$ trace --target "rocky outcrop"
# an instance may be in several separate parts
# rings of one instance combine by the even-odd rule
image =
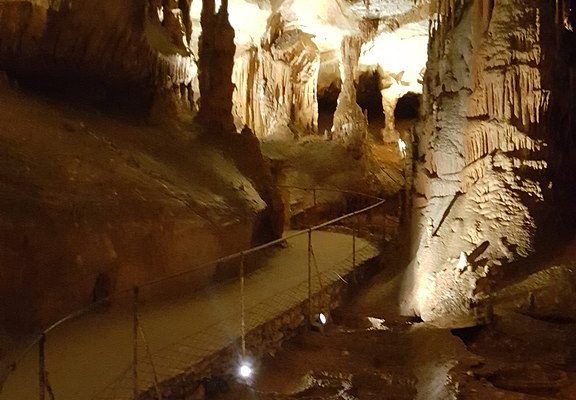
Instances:
[[[154,0],[143,2],[120,2],[112,0],[63,1],[12,1],[2,0],[0,4],[0,66],[12,76],[33,87],[44,87],[60,92],[72,91],[84,98],[89,97],[98,102],[114,108],[118,104],[138,110],[148,110],[157,99],[174,107],[193,111],[197,95],[196,66],[190,48],[191,32],[190,1]]]
[[[204,1],[204,28],[200,48],[200,84],[192,83],[196,73],[191,35],[190,2],[151,1],[141,8],[132,3],[85,2],[77,6],[69,2],[58,7],[40,2],[0,2],[0,26],[4,47],[0,47],[0,66],[7,69],[10,77],[2,80],[0,119],[0,261],[0,326],[30,332],[93,302],[160,278],[186,271],[192,267],[282,236],[282,203],[256,139],[248,130],[236,135],[231,114],[232,101],[233,31],[229,23],[225,0],[217,13],[213,1]],[[138,91],[117,95],[124,100],[147,93],[168,112],[180,105],[183,109],[194,110],[196,92],[187,90],[196,84],[203,91],[198,119],[204,126],[184,124],[186,120],[174,118],[169,128],[121,119],[116,121],[87,109],[80,111],[64,104],[52,105],[10,87],[9,81],[15,76],[34,86],[33,76],[47,80],[68,77],[54,86],[63,90],[74,89],[78,82],[101,83],[106,96],[134,84]],[[219,280],[235,265],[225,265],[190,272],[184,281],[173,283],[191,289]],[[34,22],[42,9],[47,17]],[[93,31],[99,17],[102,29]],[[34,40],[27,41],[26,36],[34,34]],[[78,93],[82,100],[90,94]]]
[[[551,145],[563,135],[553,129],[552,97],[562,95],[547,77],[554,68],[554,58],[543,56],[555,47],[546,32],[557,30],[553,18],[548,18],[554,7],[550,2],[515,0],[498,1],[476,0],[472,1],[437,1],[438,20],[433,21],[425,85],[423,119],[418,138],[413,215],[414,259],[407,277],[406,311],[418,314],[425,320],[452,327],[472,325],[486,318],[490,301],[490,281],[505,270],[506,265],[529,256],[536,250],[539,235],[546,235],[545,219],[554,207],[551,176],[556,169],[550,168]]]
[[[184,277],[152,288],[157,293],[168,293],[178,288],[198,288],[221,279],[234,265],[214,266],[193,271],[193,267],[279,237],[282,233],[283,219],[282,203],[253,134],[236,134],[225,140],[219,135],[206,135],[199,139],[183,129],[143,126],[62,105],[55,105],[4,88],[0,93],[0,103],[5,106],[0,112],[0,297],[0,326],[12,333],[35,330],[107,296],[171,275],[188,271]]]
[[[418,94],[422,93],[422,83],[427,57],[428,29],[428,22],[430,14],[430,0],[407,1],[390,2],[376,1],[365,2],[365,7],[355,6],[359,13],[367,19],[360,25],[366,37],[363,44],[359,64],[360,71],[374,73],[378,76],[382,107],[386,122],[385,127],[381,132],[383,140],[388,143],[396,143],[400,137],[400,132],[396,129],[395,116],[396,105],[399,99],[410,92]]]
[[[318,94],[333,103],[343,89],[342,85],[347,76],[345,70],[351,68],[353,73],[342,97],[341,111],[353,107],[354,111],[342,111],[333,136],[342,139],[350,134],[341,130],[344,125],[350,130],[350,120],[361,121],[360,115],[356,115],[355,97],[351,92],[357,83],[359,72],[377,73],[381,78],[379,89],[382,91],[387,123],[386,140],[395,142],[399,136],[394,127],[394,111],[397,99],[410,91],[420,93],[422,73],[426,58],[428,0],[369,1],[318,1],[311,3],[304,0],[274,2],[274,8],[266,2],[258,2],[258,7],[250,7],[251,25],[237,18],[234,25],[239,34],[233,80],[236,87],[234,98],[234,116],[237,129],[247,125],[261,138],[291,138],[318,133]],[[247,13],[244,0],[232,0],[229,7],[240,14]],[[271,13],[265,28],[260,26],[262,17],[267,12]],[[352,40],[359,42],[350,46]],[[399,54],[410,54],[406,58]]]

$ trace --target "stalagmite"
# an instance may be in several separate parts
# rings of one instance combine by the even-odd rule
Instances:
[[[360,52],[362,42],[360,38],[347,36],[342,40],[341,55],[341,62],[340,67],[341,71],[342,87],[338,100],[338,104],[334,116],[332,131],[333,138],[344,143],[350,148],[357,150],[360,149],[367,134],[368,121],[356,101],[356,90],[354,82],[357,71]]]

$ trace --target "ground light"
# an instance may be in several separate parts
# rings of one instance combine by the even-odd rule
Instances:
[[[318,331],[323,334],[324,332],[324,328],[328,321],[328,315],[322,312],[320,313],[315,315],[315,316],[310,326],[312,330]]]
[[[251,377],[253,372],[251,367],[245,364],[239,368],[239,372],[240,376],[244,378],[248,378]]]
[[[254,372],[252,366],[246,362],[243,362],[240,366],[238,370],[238,373],[241,378],[248,379],[252,377]]]

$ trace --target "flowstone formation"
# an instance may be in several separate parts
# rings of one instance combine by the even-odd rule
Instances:
[[[556,92],[550,74],[555,58],[544,56],[554,50],[554,5],[549,2],[517,0],[477,0],[473,1],[437,1],[437,19],[433,21],[424,95],[423,121],[419,129],[413,205],[413,260],[406,277],[404,312],[420,315],[424,320],[451,327],[469,326],[489,319],[491,306],[491,282],[505,270],[505,266],[534,254],[540,236],[546,233],[544,221],[552,208],[553,169],[549,167],[550,148],[563,134],[552,129],[551,99]]]
[[[238,125],[245,124],[254,130],[259,138],[288,139],[316,132],[318,123],[317,80],[320,62],[318,49],[309,35],[286,21],[281,13],[275,13],[269,18],[266,30],[259,47],[253,46],[246,51],[235,69],[234,80],[238,83],[235,95],[235,114]]]

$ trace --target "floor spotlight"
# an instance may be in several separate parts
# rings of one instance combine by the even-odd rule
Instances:
[[[318,314],[317,313],[313,321],[311,321],[311,329],[319,332],[324,333],[324,326],[327,324],[328,320],[328,315],[322,312]]]
[[[240,367],[238,371],[240,376],[241,377],[245,379],[251,378],[253,374],[253,370],[251,366],[246,363],[243,363]]]

